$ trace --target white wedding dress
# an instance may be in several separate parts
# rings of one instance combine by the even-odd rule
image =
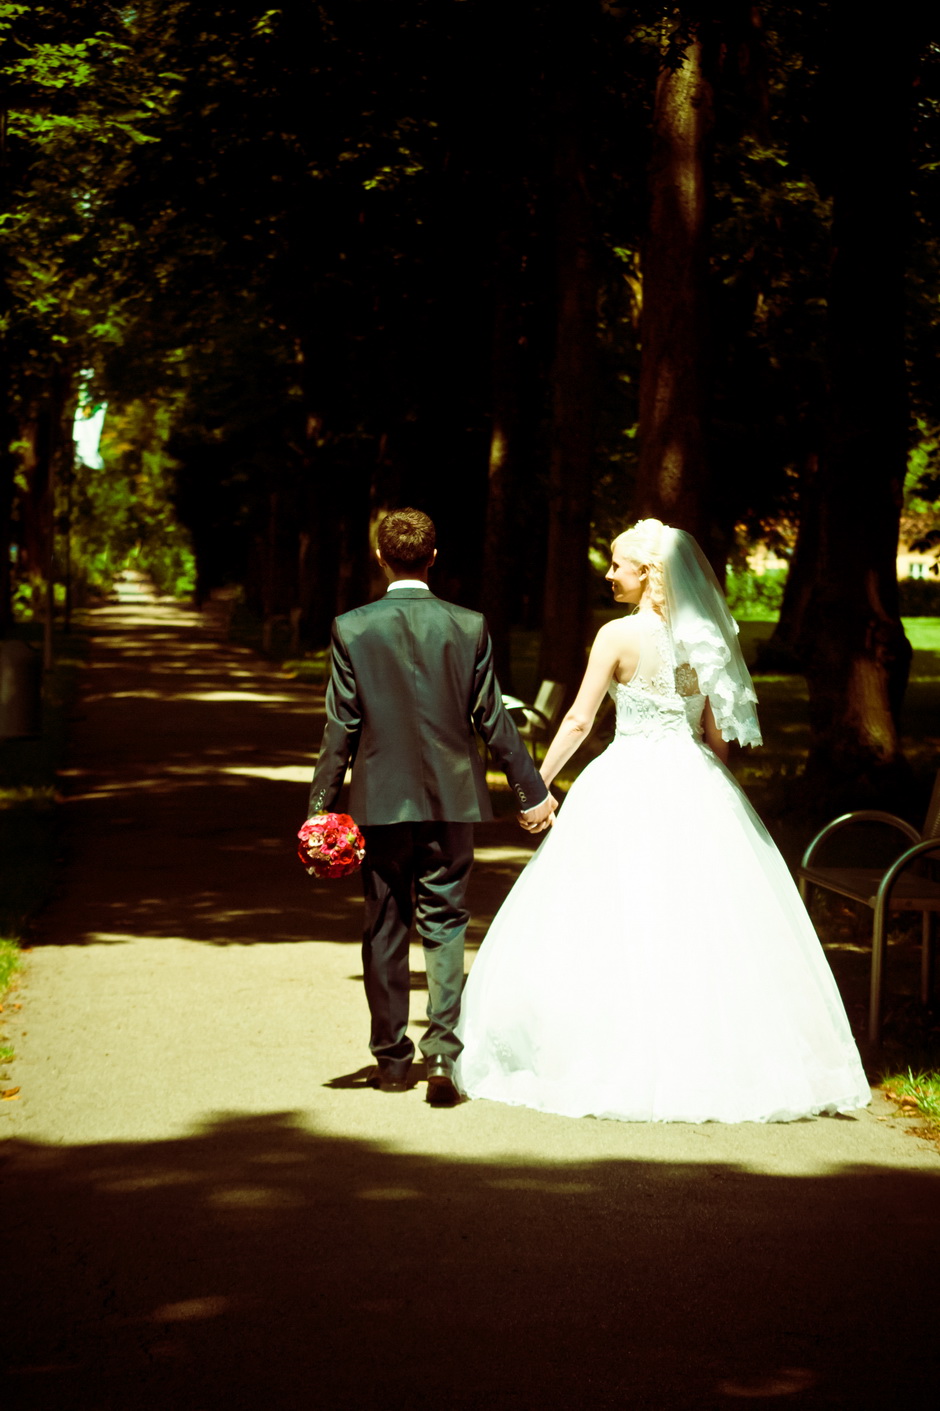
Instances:
[[[454,1076],[465,1094],[575,1117],[587,1115],[631,1121],[788,1121],[814,1114],[850,1112],[870,1102],[870,1092],[834,979],[786,865],[734,778],[700,740],[704,700],[690,666],[676,666],[669,630],[653,612],[630,619],[641,645],[638,670],[629,684],[613,684],[617,721],[615,739],[573,784],[555,821],[496,916],[467,980],[458,1032],[464,1047]]]

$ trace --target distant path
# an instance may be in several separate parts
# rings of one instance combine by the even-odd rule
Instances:
[[[358,883],[310,884],[291,854],[322,719],[322,693],[290,681],[248,651],[212,639],[200,615],[144,596],[89,613],[94,642],[67,785],[68,860],[62,897],[45,915],[12,1026],[21,1099],[1,1105],[9,1394],[0,1405],[47,1411],[308,1411],[312,1408],[610,1408],[796,1407],[907,1408],[934,1398],[940,1158],[882,1104],[858,1118],[769,1126],[643,1126],[560,1118],[484,1103],[431,1111],[418,1090],[390,1097],[362,1087],[368,1022],[360,983]],[[474,940],[525,858],[525,838],[509,820],[479,830]],[[424,1010],[420,947],[413,950],[415,1036]]]

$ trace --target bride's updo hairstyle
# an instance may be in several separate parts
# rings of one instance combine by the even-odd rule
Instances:
[[[663,618],[667,618],[667,612],[662,553],[662,540],[665,527],[659,519],[646,519],[640,521],[616,537],[610,548],[629,560],[636,568],[646,570],[647,584],[646,594],[649,605]]]
[[[738,641],[738,630],[714,572],[694,538],[685,531],[668,526],[656,519],[645,519],[615,538],[611,548],[647,574],[646,600],[668,624],[678,666],[687,664],[695,673],[701,694],[707,696],[716,722],[725,740],[736,740],[745,745],[760,745],[761,737],[755,706],[756,696]]]

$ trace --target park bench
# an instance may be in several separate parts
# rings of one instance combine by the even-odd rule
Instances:
[[[824,826],[807,847],[797,874],[801,896],[808,905],[812,887],[827,890],[869,906],[873,912],[868,1029],[868,1038],[873,1045],[880,1042],[882,996],[888,920],[891,911],[920,911],[922,915],[920,995],[923,1004],[930,1003],[933,975],[934,916],[940,909],[940,882],[936,878],[936,868],[926,860],[932,854],[940,855],[940,771],[934,785],[922,833],[896,815],[876,810],[859,810],[844,814]],[[821,866],[816,860],[822,845],[850,826],[876,824],[892,828],[906,837],[909,845],[892,863],[882,867],[848,866]]]
[[[263,618],[262,627],[262,649],[267,655],[273,652],[276,629],[283,625],[289,627],[288,651],[293,656],[298,656],[300,649],[300,630],[302,611],[301,607],[293,607],[288,614],[276,614],[266,613]]]
[[[533,760],[538,765],[538,742],[545,744],[552,738],[562,712],[565,692],[563,684],[543,679],[533,704],[511,695],[503,695],[503,701],[518,728],[520,734],[532,754]]]

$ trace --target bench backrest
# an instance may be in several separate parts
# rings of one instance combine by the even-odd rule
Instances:
[[[536,709],[542,713],[548,720],[550,729],[554,729],[561,711],[564,695],[564,684],[546,679],[542,681],[534,703]]]
[[[928,808],[923,830],[924,839],[940,836],[940,771],[938,771],[934,784],[930,801]]]

